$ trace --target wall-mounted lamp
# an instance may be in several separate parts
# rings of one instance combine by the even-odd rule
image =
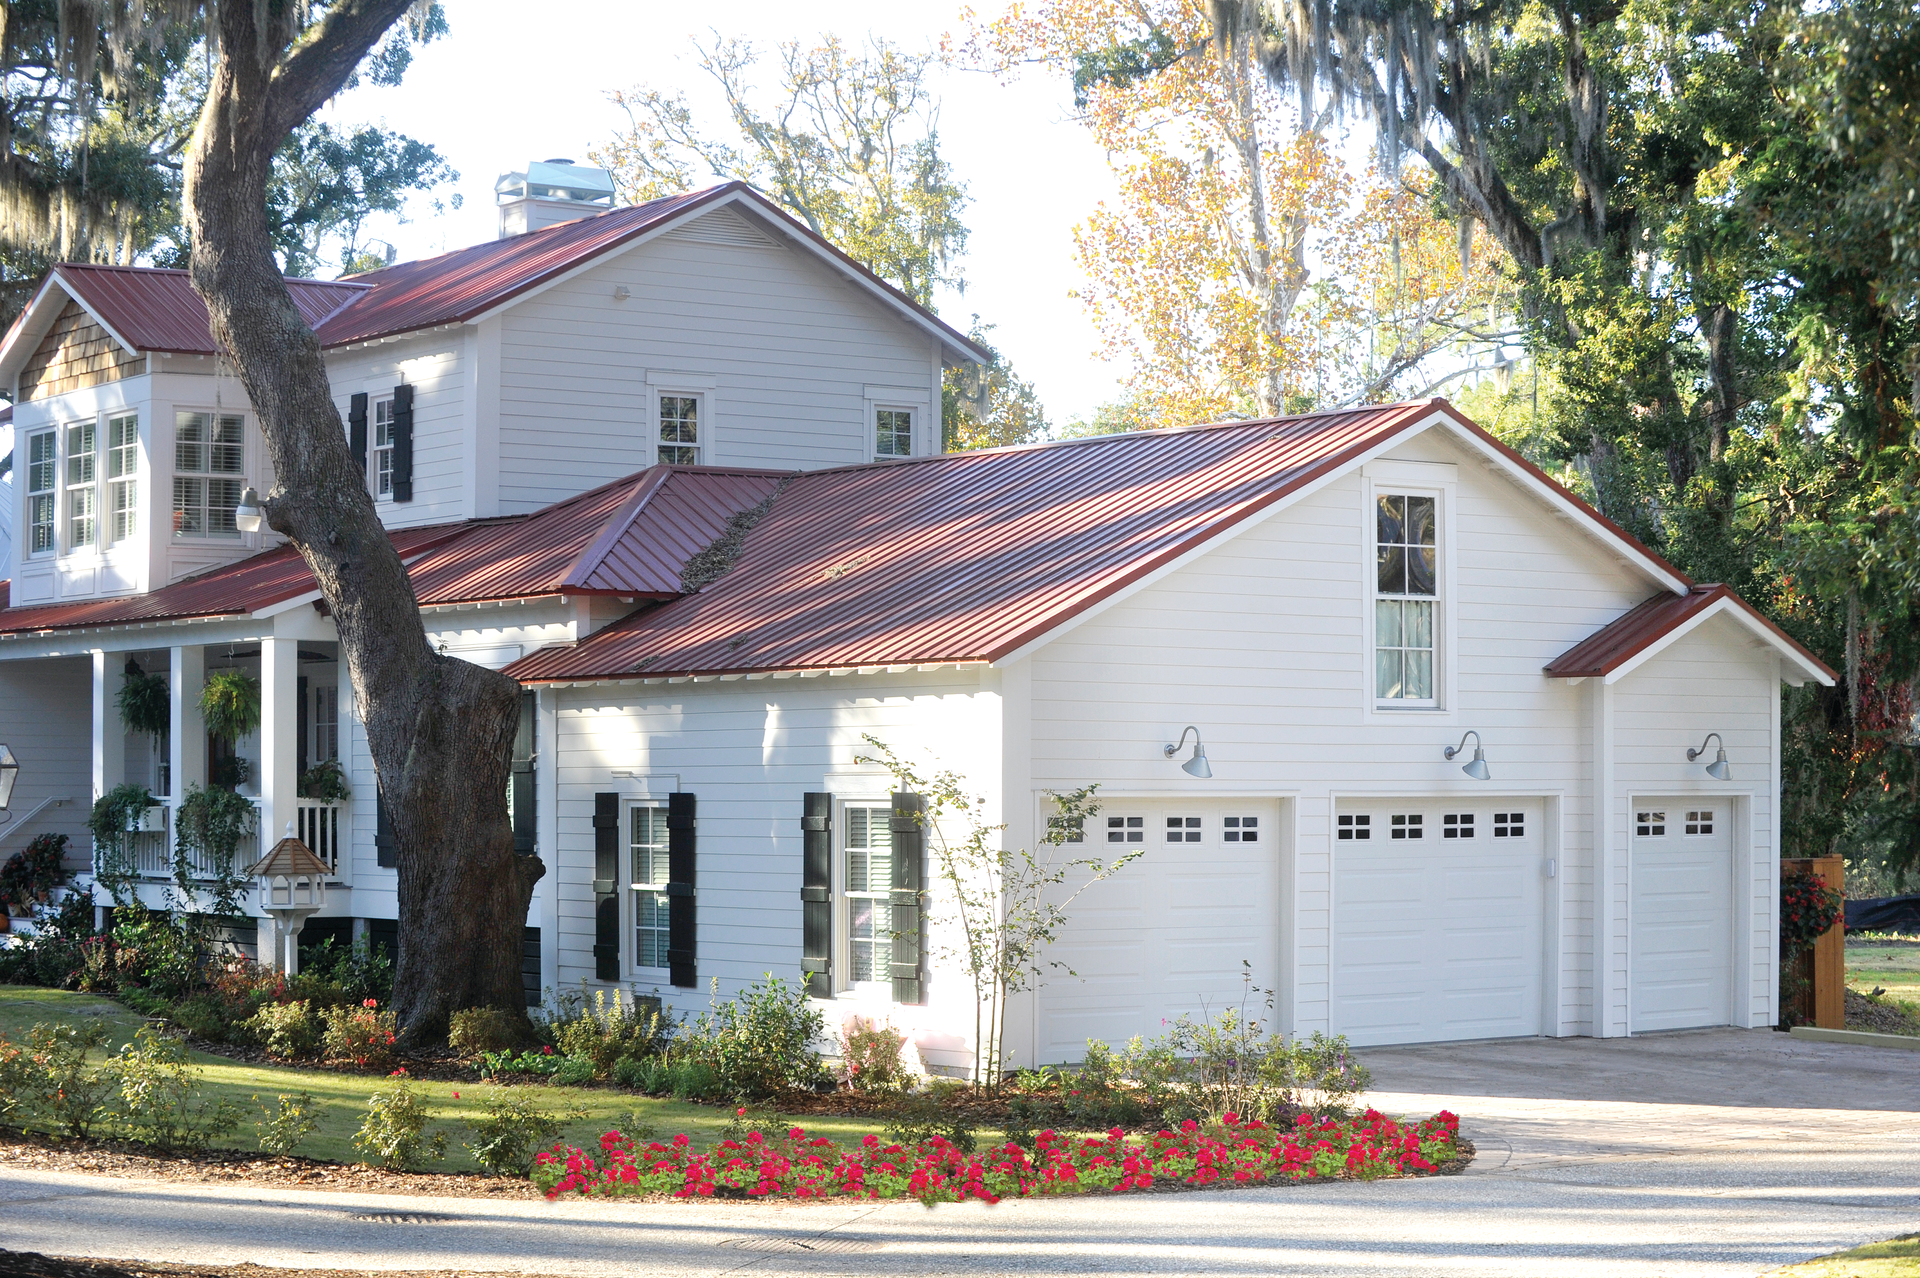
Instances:
[[[1688,749],[1687,754],[1688,761],[1695,761],[1705,755],[1708,741],[1721,741],[1713,762],[1705,765],[1707,775],[1717,780],[1724,781],[1731,779],[1731,771],[1723,741],[1717,732],[1710,732],[1699,749]]]
[[[1211,769],[1197,728],[1190,725],[1183,731],[1178,743],[1163,747],[1163,754],[1168,758],[1173,758],[1184,744],[1188,733],[1192,734],[1195,743],[1192,757],[1181,765],[1182,770],[1193,777],[1204,779],[1211,778]]]
[[[257,491],[250,485],[243,489],[239,502],[235,509],[235,524],[239,531],[249,533],[256,532],[260,529],[264,514]]]
[[[1468,730],[1463,736],[1458,746],[1444,748],[1443,755],[1446,759],[1451,760],[1464,751],[1466,740],[1470,737],[1474,739],[1475,745],[1471,760],[1462,766],[1462,771],[1471,778],[1483,781],[1490,779],[1491,773],[1485,759],[1480,737],[1476,730]]]
[[[10,808],[11,796],[17,779],[19,764],[7,745],[0,743],[0,812],[5,812]]]

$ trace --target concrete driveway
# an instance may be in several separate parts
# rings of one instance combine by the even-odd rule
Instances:
[[[1454,1108],[1481,1155],[1466,1175],[1425,1180],[955,1207],[478,1202],[22,1176],[0,1167],[0,1246],[79,1255],[370,1269],[447,1268],[553,1274],[1050,1274],[1059,1273],[1381,1275],[1753,1275],[1799,1259],[1920,1228],[1920,1058],[1905,1052],[1803,1042],[1770,1032],[1724,1030],[1620,1040],[1538,1040],[1367,1051],[1380,1108],[1411,1114]],[[371,1213],[433,1213],[440,1221],[389,1223],[353,1219]]]

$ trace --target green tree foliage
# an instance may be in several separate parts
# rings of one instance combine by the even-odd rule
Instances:
[[[1920,194],[1920,9],[1910,0],[1831,6],[1684,0],[1583,7],[1566,0],[1502,0],[1466,9],[1429,0],[1384,7],[1356,0],[1275,0],[1262,7],[1267,71],[1312,104],[1335,103],[1369,120],[1385,167],[1422,162],[1436,175],[1450,216],[1479,223],[1504,253],[1539,397],[1523,409],[1529,451],[1696,578],[1730,583],[1846,674],[1840,688],[1791,690],[1785,703],[1784,853],[1838,852],[1899,871],[1920,868],[1920,772],[1915,765],[1914,681],[1920,670],[1920,507],[1916,507],[1915,406],[1920,399]],[[1524,381],[1501,394],[1503,416],[1529,388]]]
[[[763,94],[761,55],[745,40],[716,39],[710,48],[696,44],[700,66],[722,90],[732,129],[725,139],[700,129],[684,94],[640,86],[608,95],[628,117],[628,127],[589,155],[612,173],[622,199],[641,201],[688,191],[709,180],[742,180],[754,185],[824,238],[920,304],[931,305],[936,287],[963,289],[966,189],[939,151],[938,104],[927,80],[935,59],[877,39],[858,50],[829,34],[811,46],[789,41],[778,48],[776,85]],[[949,450],[1025,442],[1045,434],[1045,416],[1034,390],[996,350],[985,370],[948,370],[943,391],[943,437]],[[974,316],[974,339],[986,331]]]
[[[188,245],[180,217],[182,159],[205,93],[208,60],[201,21],[135,23],[135,14],[85,30],[84,8],[64,12],[56,0],[15,0],[0,25],[0,322],[10,324],[47,268],[61,260],[184,267]],[[411,195],[435,190],[459,177],[432,146],[377,125],[339,126],[308,120],[277,156],[267,217],[286,272],[306,276],[332,266],[349,271],[386,263],[361,236],[366,219],[374,213],[402,214]],[[371,84],[397,86],[411,59],[411,28],[406,39],[392,39],[370,59],[365,70]],[[418,31],[423,40],[446,32],[437,4]],[[91,69],[79,76],[80,45],[91,53]]]

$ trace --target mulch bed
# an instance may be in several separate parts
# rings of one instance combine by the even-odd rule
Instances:
[[[1876,1001],[1850,988],[1845,991],[1844,1010],[1844,1022],[1847,1029],[1908,1036],[1920,1035],[1920,1023],[1897,1006]]]
[[[0,1249],[0,1273],[13,1278],[366,1278],[367,1269],[292,1269],[245,1264],[225,1266],[139,1261],[98,1261]],[[381,1271],[382,1278],[478,1278],[483,1271],[453,1270],[417,1271]]]

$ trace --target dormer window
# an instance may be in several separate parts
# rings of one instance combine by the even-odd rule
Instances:
[[[701,396],[686,394],[660,394],[658,398],[659,440],[657,451],[657,463],[671,465],[699,465],[701,459],[700,436]]]
[[[174,498],[174,532],[177,537],[238,537],[234,514],[244,485],[244,420],[243,416],[182,411],[176,414]]]
[[[1377,703],[1394,707],[1430,707],[1436,705],[1436,619],[1438,574],[1435,496],[1406,493],[1380,493],[1376,500],[1375,664]]]
[[[93,422],[72,424],[66,427],[66,474],[68,531],[67,546],[68,551],[95,546],[97,527],[96,475],[96,428]]]
[[[29,529],[29,553],[36,555],[50,553],[56,549],[56,482],[58,469],[56,432],[49,430],[30,435],[27,441],[27,521]]]
[[[139,442],[138,414],[124,414],[109,418],[107,425],[107,536],[109,543],[117,543],[134,536],[137,530]]]

